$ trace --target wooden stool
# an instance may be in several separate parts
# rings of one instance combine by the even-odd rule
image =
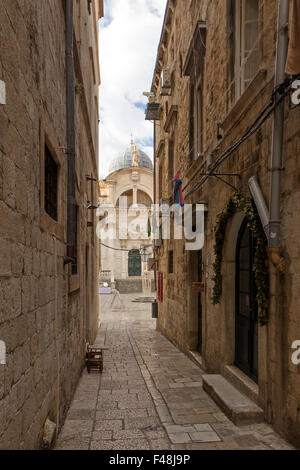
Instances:
[[[92,371],[100,372],[101,374],[103,371],[103,351],[109,349],[104,347],[91,346],[87,346],[86,359],[86,363],[88,374]]]

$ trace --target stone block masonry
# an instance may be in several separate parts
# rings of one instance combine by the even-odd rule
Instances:
[[[124,298],[124,306],[121,310],[110,309],[110,296],[102,295],[101,300],[102,320],[96,341],[109,347],[104,354],[104,370],[103,375],[83,373],[65,422],[54,450],[165,450],[252,450],[290,449],[294,448],[278,436],[271,427],[265,424],[257,424],[237,426],[230,422],[225,415],[202,388],[202,379],[203,371],[159,333],[155,329],[156,320],[151,320],[151,307],[146,304],[137,304],[133,302],[137,295],[127,294]]]
[[[243,1],[233,0],[196,1],[192,0],[168,0],[166,13],[151,90],[162,109],[161,120],[155,124],[156,202],[173,197],[171,181],[177,170],[183,180],[185,203],[205,203],[207,208],[205,216],[205,244],[201,253],[184,251],[183,241],[171,239],[156,249],[157,269],[163,278],[163,300],[159,303],[158,329],[183,351],[196,357],[208,373],[225,375],[227,368],[235,366],[236,372],[230,379],[243,391],[255,396],[258,407],[263,409],[265,419],[274,425],[277,431],[300,448],[300,420],[299,370],[291,362],[291,344],[300,337],[299,262],[299,207],[300,203],[299,178],[300,106],[291,106],[288,96],[285,105],[283,155],[283,167],[281,175],[281,253],[287,268],[281,275],[270,260],[266,260],[270,277],[269,320],[267,325],[240,327],[246,317],[250,318],[256,310],[254,281],[249,285],[242,266],[238,277],[238,252],[240,231],[247,216],[237,209],[228,223],[224,235],[222,271],[223,294],[220,304],[212,305],[217,217],[225,208],[235,186],[247,197],[251,197],[248,184],[250,177],[257,176],[267,205],[270,193],[270,157],[272,153],[272,116],[215,170],[225,175],[226,184],[212,177],[187,197],[188,192],[198,183],[222,154],[241,138],[270,100],[274,85],[274,77],[278,2],[274,0]],[[240,70],[239,46],[251,39],[239,16],[240,3],[249,4],[258,29],[253,36],[259,40],[253,43],[254,59],[245,65],[245,70],[253,70],[247,84]],[[167,95],[161,92],[161,72],[166,69],[172,74],[172,87]],[[196,292],[192,286],[196,281],[203,284],[203,292]],[[169,273],[169,255],[171,251],[174,261],[174,271]],[[244,351],[243,360],[236,356],[237,346]],[[241,260],[243,248],[239,254]]]
[[[0,118],[0,340],[6,344],[6,365],[0,365],[0,449],[38,449],[41,445],[44,424],[48,416],[56,425],[58,432],[63,422],[84,364],[85,343],[94,341],[98,324],[98,296],[99,248],[91,228],[87,228],[88,213],[85,209],[87,200],[98,200],[98,189],[85,180],[87,173],[97,178],[98,138],[97,112],[99,76],[97,19],[99,2],[94,1],[90,16],[86,2],[74,2],[75,8],[74,18],[81,18],[75,24],[74,67],[76,80],[84,83],[81,97],[75,96],[76,144],[76,203],[78,207],[77,252],[77,275],[72,275],[71,265],[63,265],[66,254],[67,156],[63,151],[66,146],[65,20],[64,1],[44,1],[28,0],[24,2],[0,0],[0,80],[6,84],[6,100],[4,104],[1,91]],[[50,217],[45,208],[45,144],[58,166],[57,221]],[[94,63],[91,58],[90,45]]]

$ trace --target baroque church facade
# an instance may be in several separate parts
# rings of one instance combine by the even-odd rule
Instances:
[[[113,281],[120,293],[128,293],[141,292],[143,288],[143,279],[153,279],[153,273],[148,271],[147,258],[152,257],[152,247],[150,230],[148,224],[141,227],[134,221],[140,214],[141,205],[146,208],[149,215],[153,201],[153,165],[149,156],[134,144],[133,139],[125,151],[120,152],[112,161],[109,168],[109,173],[105,180],[100,180],[100,204],[115,207],[116,237],[109,237],[101,241],[101,280]],[[122,208],[123,201],[127,202],[128,212]]]

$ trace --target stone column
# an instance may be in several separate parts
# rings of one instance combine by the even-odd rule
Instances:
[[[121,254],[122,254],[121,265],[121,277],[122,279],[126,279],[128,276],[128,253],[127,251],[122,251]],[[124,250],[127,248],[127,244],[126,241],[121,241],[121,248]]]

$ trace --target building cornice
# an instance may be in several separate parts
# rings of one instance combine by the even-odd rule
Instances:
[[[172,24],[174,16],[174,13],[176,5],[176,0],[168,0],[166,8],[162,30],[157,55],[153,78],[152,80],[151,91],[156,93],[157,89],[159,85],[160,76],[162,71],[163,65],[163,58],[164,52],[168,46]]]

